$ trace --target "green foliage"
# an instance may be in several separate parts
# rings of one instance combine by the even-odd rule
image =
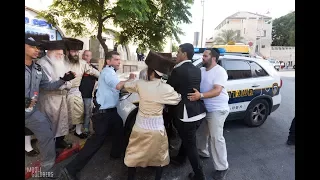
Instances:
[[[38,16],[45,19],[50,23],[54,25],[63,27],[66,31],[67,34],[73,37],[78,36],[91,36],[95,33],[106,53],[108,48],[102,40],[102,32],[108,32],[107,22],[113,22],[114,24],[122,29],[119,33],[114,33],[119,44],[126,44],[133,41],[138,44],[140,49],[150,49],[158,51],[162,50],[165,43],[165,38],[169,37],[174,39],[179,42],[178,36],[184,33],[182,31],[178,26],[182,23],[190,23],[191,14],[189,11],[190,7],[193,3],[193,0],[119,0],[114,3],[111,3],[107,0],[54,0],[48,11],[41,11]],[[89,23],[93,27],[94,27],[91,33],[83,22]]]
[[[179,48],[178,45],[177,45],[173,43],[172,46],[172,52],[177,52]]]
[[[291,12],[291,13],[276,19],[273,22],[272,37],[273,43],[272,41],[272,46],[295,46],[295,12]]]

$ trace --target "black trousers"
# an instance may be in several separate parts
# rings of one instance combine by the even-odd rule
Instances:
[[[203,180],[205,179],[205,175],[204,175],[202,163],[199,156],[196,144],[196,132],[203,120],[204,119],[192,122],[184,122],[179,119],[175,118],[174,119],[174,124],[182,141],[182,143],[178,153],[177,158],[182,160],[187,158],[188,157],[189,160],[193,170],[195,174],[195,179],[199,180]]]
[[[111,150],[110,155],[115,158],[120,157],[124,152],[123,144],[124,142],[124,133],[123,122],[121,118],[117,112],[116,108],[114,108],[110,111],[105,113],[93,115],[92,118],[93,128],[95,132],[92,136],[88,138],[84,146],[80,151],[73,161],[70,162],[66,167],[66,168],[70,174],[74,175],[82,169],[102,146],[108,134],[112,132],[112,146]]]
[[[292,141],[295,141],[295,117],[294,117],[291,124],[289,131],[289,134],[288,139]]]

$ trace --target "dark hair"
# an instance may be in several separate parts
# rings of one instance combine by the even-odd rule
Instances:
[[[219,49],[215,48],[207,48],[206,50],[210,51],[210,53],[208,53],[212,56],[210,57],[215,57],[216,59],[216,61],[218,61],[220,54]]]
[[[105,61],[110,60],[111,60],[112,56],[115,55],[121,55],[117,52],[115,51],[110,51],[106,53],[105,58],[104,66],[103,66],[104,68],[107,64],[107,62]]]
[[[152,73],[153,71],[154,73],[154,77],[160,79],[161,79],[161,76],[160,76],[156,73],[154,69],[148,67],[147,70],[147,76],[148,80],[150,80],[150,76]]]
[[[187,54],[188,59],[191,60],[194,54],[194,46],[192,44],[188,43],[183,43],[185,44],[181,44],[179,47],[181,50],[181,52],[186,52]]]

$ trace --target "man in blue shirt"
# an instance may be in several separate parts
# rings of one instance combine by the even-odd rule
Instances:
[[[134,74],[130,74],[129,80],[125,81],[120,81],[115,71],[118,70],[120,65],[120,57],[118,52],[112,51],[106,54],[105,63],[104,67],[100,74],[98,82],[98,87],[96,95],[94,99],[95,106],[92,118],[93,127],[95,132],[91,137],[89,137],[84,146],[79,153],[76,158],[72,161],[62,170],[62,174],[69,180],[76,179],[76,175],[89,161],[94,155],[101,147],[109,131],[113,133],[112,147],[110,155],[111,158],[119,158],[123,155],[124,151],[124,145],[123,147],[124,137],[123,122],[121,118],[117,112],[116,106],[119,100],[119,95],[120,91],[124,86],[125,82],[136,78]]]

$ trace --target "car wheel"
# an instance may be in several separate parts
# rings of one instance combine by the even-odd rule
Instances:
[[[132,111],[131,112],[128,116],[125,123],[124,127],[125,141],[124,139],[125,143],[125,148],[126,148],[129,142],[130,134],[131,136],[132,129],[134,125],[136,120],[136,116],[138,112],[138,108],[137,108]]]
[[[269,105],[267,101],[263,99],[258,99],[251,102],[247,110],[247,112],[244,120],[247,125],[251,127],[256,127],[260,126],[264,123],[268,116],[270,111],[270,109]]]

